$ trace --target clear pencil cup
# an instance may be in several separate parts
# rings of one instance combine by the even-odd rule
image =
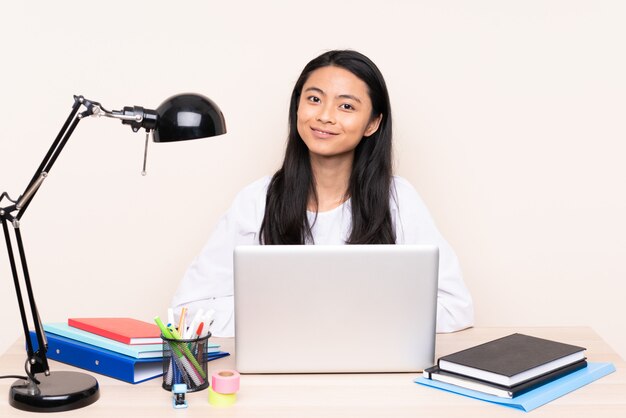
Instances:
[[[206,336],[195,339],[170,339],[161,335],[163,342],[163,381],[162,386],[166,391],[171,391],[173,385],[181,383],[186,384],[188,392],[192,392],[202,390],[209,386],[209,380],[207,364],[207,350],[208,340],[211,335],[210,333]]]

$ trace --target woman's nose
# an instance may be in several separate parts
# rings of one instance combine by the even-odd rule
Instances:
[[[334,110],[331,104],[325,104],[319,107],[319,111],[317,116],[317,120],[322,123],[326,124],[327,123],[334,124],[335,122]]]

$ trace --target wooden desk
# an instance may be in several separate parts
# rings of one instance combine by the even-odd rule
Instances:
[[[448,417],[523,417],[523,412],[421,386],[411,382],[419,374],[411,373],[391,374],[285,375],[243,375],[238,400],[234,407],[216,408],[208,404],[208,391],[186,394],[189,406],[185,411],[172,409],[171,394],[161,388],[161,378],[137,385],[132,385],[94,373],[101,386],[101,398],[92,406],[60,414],[76,417],[197,417]],[[579,327],[562,328],[476,328],[452,334],[443,334],[437,336],[437,357],[515,332],[521,332],[587,347],[589,361],[613,362],[618,370],[614,373],[531,412],[532,417],[626,417],[626,364],[591,328]],[[20,339],[0,359],[0,375],[23,374],[24,350]],[[8,390],[14,379],[1,379],[0,384],[0,417],[35,416],[31,413],[14,409],[8,403]],[[209,371],[234,367],[234,359],[232,355],[209,363]],[[51,371],[76,370],[70,366],[51,361]],[[233,350],[233,339],[211,339],[221,344],[225,350]]]

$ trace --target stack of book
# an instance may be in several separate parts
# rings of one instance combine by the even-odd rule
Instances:
[[[424,371],[424,377],[452,384],[501,397],[511,398],[587,366],[585,348],[543,339],[522,334],[514,334],[440,358],[437,365]]]
[[[612,364],[587,364],[585,353],[586,348],[522,334],[512,334],[507,336],[439,358],[436,366],[424,370],[422,379],[417,379],[416,382],[465,395],[526,410],[540,405],[605,375],[614,370]]]
[[[70,318],[67,323],[48,323],[43,325],[48,344],[47,355],[49,359],[55,360],[134,384],[158,377],[163,374],[163,347],[159,328],[154,324],[130,318]],[[219,351],[220,346],[209,342],[207,350],[210,361],[229,354]],[[31,338],[36,345],[36,335],[31,330]]]

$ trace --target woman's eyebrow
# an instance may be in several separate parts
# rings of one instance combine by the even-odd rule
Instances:
[[[358,103],[362,103],[360,99],[356,96],[349,94],[341,94],[336,96],[336,98],[347,99],[352,100]],[[313,86],[309,87],[304,90],[306,92],[313,91],[325,96],[325,92],[321,89],[317,87]]]
[[[347,94],[343,94],[336,97],[341,98],[352,100],[355,101],[359,103],[361,103],[361,100],[357,97],[353,95]]]
[[[317,92],[322,95],[325,95],[324,91],[321,89],[317,87],[312,86],[305,89],[305,93],[306,92],[312,91]]]

